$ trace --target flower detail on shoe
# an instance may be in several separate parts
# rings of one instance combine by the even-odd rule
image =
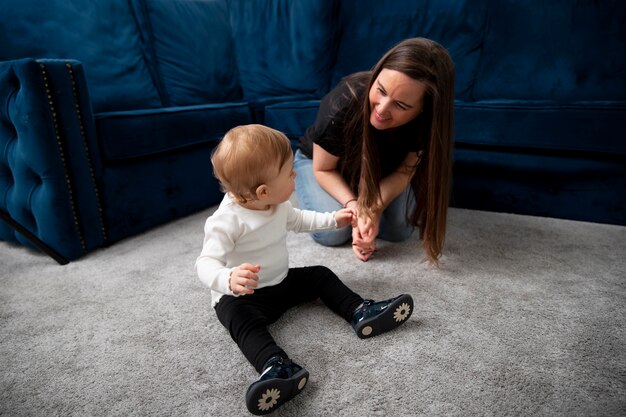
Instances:
[[[405,303],[404,303],[397,307],[397,308],[394,312],[393,316],[396,322],[400,322],[408,318],[410,314],[410,310],[411,308],[409,304]]]
[[[308,381],[309,375],[308,371],[292,361],[288,358],[277,355],[269,359],[263,366],[264,370],[260,376],[259,380],[250,385],[246,393],[246,407],[251,414],[258,415],[263,415],[268,414],[276,410],[302,391]]]
[[[268,389],[261,397],[258,402],[258,406],[259,410],[264,411],[269,410],[277,404],[280,397],[280,391],[277,389]]]
[[[387,300],[375,302],[372,300],[364,300],[362,304],[356,308],[352,315],[351,323],[359,338],[363,339],[375,336],[394,329],[406,322],[412,314],[414,304],[411,296],[407,294],[403,294],[394,298]]]

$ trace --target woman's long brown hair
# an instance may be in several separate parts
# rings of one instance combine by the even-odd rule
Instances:
[[[358,99],[355,93],[357,85],[367,82],[360,110],[346,115],[345,134],[348,139],[345,159],[341,165],[341,169],[354,191],[358,191],[359,208],[367,215],[372,215],[371,208],[378,206],[380,199],[380,162],[373,135],[373,128],[369,122],[371,113],[368,93],[379,74],[385,68],[398,71],[424,84],[426,88],[420,125],[415,140],[426,144],[417,166],[411,180],[411,186],[416,199],[415,212],[406,214],[412,225],[420,228],[420,234],[427,260],[436,265],[442,253],[444,245],[451,178],[453,138],[454,65],[446,49],[434,41],[423,38],[411,38],[401,42],[387,52],[370,72],[356,74],[347,80],[354,100]]]

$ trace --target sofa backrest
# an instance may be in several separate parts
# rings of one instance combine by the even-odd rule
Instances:
[[[567,0],[542,1],[533,6],[532,2],[517,0],[490,1],[481,62],[474,90],[476,100],[504,99],[583,101],[588,100],[626,100],[626,3],[622,0],[581,0],[574,2]]]
[[[11,7],[3,7],[0,29],[0,62],[22,58],[56,58],[77,60],[83,64],[94,112],[118,111],[180,105],[190,105],[238,100],[241,96],[226,0],[24,0],[11,2]]]
[[[357,71],[370,69],[389,48],[403,39],[418,36],[432,38],[448,48],[456,65],[456,97],[461,100],[527,99],[538,100],[624,100],[626,91],[626,3],[620,0],[594,0],[538,2],[515,0],[399,0],[383,3],[373,0],[15,0],[3,10],[0,28],[0,61],[27,58],[58,58],[78,60],[83,63],[94,111],[99,112],[198,104],[294,95],[322,96],[344,76]]]
[[[55,58],[80,60],[83,64],[95,111],[128,109],[161,106],[161,101],[145,60],[143,47],[128,0],[67,0],[61,1],[39,0],[11,1],[9,8],[3,5],[0,29],[0,60],[5,61],[22,58]]]
[[[341,78],[353,72],[371,69],[382,56],[395,44],[407,38],[422,37],[433,39],[448,49],[455,64],[455,93],[458,98],[470,98],[480,56],[480,50],[485,22],[487,0],[398,0],[382,3],[377,0],[341,0],[339,21],[340,33],[337,59],[332,74],[332,85],[337,84]]]
[[[154,71],[155,83],[160,95],[163,106],[193,105],[237,100],[241,98],[241,93],[234,47],[226,0],[132,0],[134,11],[143,43],[146,47],[146,58],[150,68]]]
[[[335,54],[335,38],[337,2],[332,0],[275,0],[253,1],[229,0],[230,19],[233,31],[241,84],[244,98],[251,100],[273,96],[299,95],[306,94],[321,95],[329,89],[329,77]]]

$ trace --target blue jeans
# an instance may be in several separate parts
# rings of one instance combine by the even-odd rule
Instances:
[[[344,207],[321,187],[314,176],[312,167],[313,161],[304,155],[301,151],[297,149],[294,159],[294,169],[296,173],[296,194],[300,208],[322,212],[332,212]],[[406,214],[407,203],[409,206],[409,214],[415,208],[415,199],[410,185],[405,191],[392,201],[382,214],[378,238],[393,242],[404,241],[410,237],[415,227],[407,221]],[[311,234],[315,241],[326,246],[338,246],[350,241],[352,237],[352,229],[349,227],[331,231],[315,232]]]

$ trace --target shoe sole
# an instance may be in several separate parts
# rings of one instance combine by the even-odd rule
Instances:
[[[407,294],[401,296],[389,305],[385,311],[377,316],[364,320],[357,325],[355,330],[359,338],[363,339],[370,338],[397,328],[408,320],[413,311],[414,305],[412,297]]]
[[[287,379],[276,378],[258,382],[251,387],[246,394],[246,404],[249,411],[255,415],[263,415],[268,414],[274,411],[282,405],[290,400],[302,391],[308,382],[309,374],[306,369],[303,369]]]

